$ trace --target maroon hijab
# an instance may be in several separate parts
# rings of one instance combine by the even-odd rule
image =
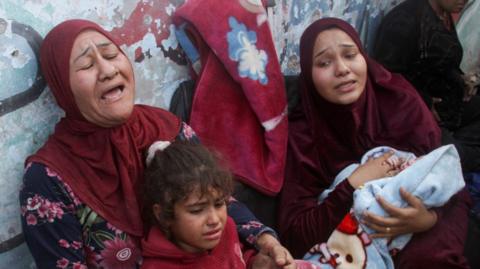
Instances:
[[[300,43],[300,59],[301,63],[300,86],[301,104],[290,118],[289,139],[290,157],[308,163],[312,166],[322,170],[319,174],[327,181],[331,181],[340,170],[354,162],[358,162],[359,158],[370,148],[381,145],[385,145],[422,155],[440,145],[440,130],[431,113],[425,105],[411,84],[398,74],[392,74],[376,62],[368,57],[354,28],[344,20],[333,18],[327,18],[318,20],[309,26],[302,35]],[[320,32],[333,28],[337,28],[348,34],[356,44],[366,60],[368,69],[366,87],[359,100],[350,105],[340,105],[331,103],[322,98],[316,91],[312,79],[312,56],[316,38]],[[302,169],[296,166],[295,170]]]
[[[69,58],[76,37],[84,30],[91,29],[99,32],[117,44],[112,36],[95,23],[84,20],[69,20],[58,25],[48,33],[41,47],[41,67],[48,84],[55,97],[58,104],[65,112],[66,116],[56,125],[55,130],[46,143],[38,152],[27,159],[26,163],[35,162],[41,163],[52,169],[72,188],[74,193],[93,210],[113,225],[122,230],[134,236],[142,236],[142,225],[139,202],[137,198],[144,171],[144,152],[153,141],[160,140],[173,140],[179,132],[180,122],[174,115],[161,109],[140,105],[136,105],[129,119],[123,124],[110,128],[99,127],[85,120],[77,106],[69,83]]]

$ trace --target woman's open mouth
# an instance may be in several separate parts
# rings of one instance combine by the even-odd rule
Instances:
[[[118,86],[113,88],[109,90],[102,94],[101,99],[105,102],[109,103],[114,102],[120,99],[123,95],[123,94],[125,87],[124,85],[120,85]]]
[[[339,84],[338,84],[334,87],[335,89],[343,92],[347,92],[353,90],[356,82],[355,80],[351,80],[349,81],[343,82]]]

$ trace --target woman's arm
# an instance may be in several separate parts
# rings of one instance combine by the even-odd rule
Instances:
[[[280,203],[278,208],[279,220],[278,224],[282,241],[291,252],[295,258],[300,258],[314,245],[320,242],[325,242],[333,231],[343,218],[349,211],[353,203],[353,195],[354,189],[347,180],[344,181],[337,186],[320,205],[318,202],[318,197],[320,193],[329,187],[330,182],[323,182],[323,177],[318,171],[318,167],[313,167],[308,163],[303,163],[289,154],[287,157],[286,179],[280,197]]]
[[[256,248],[259,252],[259,257],[256,257],[256,266],[260,266],[262,268],[271,268],[294,269],[296,266],[291,255],[287,249],[281,245],[274,230],[262,224],[243,203],[231,198],[228,207],[228,214],[235,221],[240,239],[244,242]]]
[[[260,248],[256,244],[258,239],[262,234],[267,233],[273,234],[276,237],[275,231],[261,223],[245,205],[232,197],[228,206],[228,214],[235,222],[237,226],[237,230],[239,234],[240,239],[245,243],[249,244],[250,246]]]
[[[286,167],[288,172],[281,198],[281,203],[279,208],[281,233],[282,239],[295,257],[301,257],[315,244],[327,241],[329,236],[349,211],[353,203],[353,191],[369,181],[383,177],[394,168],[385,161],[394,154],[390,151],[378,158],[370,160],[356,168],[348,178],[336,186],[334,190],[319,204],[318,197],[328,186],[324,188],[318,187],[322,179],[321,174],[315,174],[316,168],[310,167],[306,162],[301,165],[293,163],[297,161],[290,156],[286,166],[294,165],[302,168],[297,171]]]
[[[38,268],[71,268],[76,265],[80,268],[86,268],[86,260],[83,247],[82,232],[80,224],[75,214],[76,210],[75,204],[70,198],[67,192],[58,179],[44,165],[33,163],[27,169],[24,176],[24,185],[20,192],[21,219],[24,236],[27,244],[34,258]]]

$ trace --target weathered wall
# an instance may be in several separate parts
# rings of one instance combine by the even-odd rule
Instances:
[[[181,81],[188,79],[187,70],[172,30],[170,18],[175,9],[185,0],[1,0],[0,6],[0,153],[3,157],[0,166],[0,268],[35,268],[22,238],[19,217],[18,192],[21,182],[24,159],[42,145],[62,113],[56,106],[49,91],[38,70],[38,49],[43,37],[55,25],[64,20],[71,18],[85,18],[97,22],[116,35],[122,37],[123,42],[122,47],[132,61],[135,70],[137,89],[137,102],[163,107],[167,107],[174,90]],[[367,45],[371,43],[377,26],[385,11],[402,1],[388,0],[276,0],[275,6],[268,9],[269,19],[282,68],[285,74],[295,74],[299,72],[298,57],[298,40],[304,28],[317,18],[328,16],[341,17],[348,20],[360,31]],[[236,0],[217,0],[227,2]]]

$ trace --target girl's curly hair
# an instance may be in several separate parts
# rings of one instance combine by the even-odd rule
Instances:
[[[175,204],[188,198],[191,193],[197,190],[200,192],[200,196],[210,196],[212,188],[217,191],[226,198],[231,195],[233,188],[233,183],[231,173],[226,169],[220,165],[220,159],[218,155],[208,150],[205,146],[186,141],[175,141],[163,150],[157,150],[152,161],[147,168],[145,174],[145,180],[143,192],[143,217],[146,230],[154,225],[158,225],[167,236],[169,234],[167,225],[168,221],[173,220],[175,216],[174,207]],[[160,205],[162,210],[158,219],[153,212],[153,206],[156,204]]]

